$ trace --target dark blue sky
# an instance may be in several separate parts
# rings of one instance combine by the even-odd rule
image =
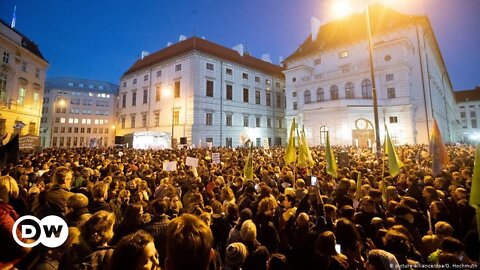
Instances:
[[[17,5],[17,21],[16,28],[37,43],[50,65],[47,77],[66,76],[103,80],[118,83],[119,78],[137,58],[142,50],[153,52],[165,47],[168,41],[177,42],[180,34],[190,37],[194,34],[225,46],[232,47],[240,43],[246,44],[250,52],[257,57],[269,52],[272,60],[277,64],[279,56],[287,57],[301,44],[310,32],[310,17],[315,16],[327,22],[331,19],[328,15],[329,0],[245,0],[241,1],[225,0],[64,0],[0,0],[0,18],[10,23],[14,5]],[[471,89],[480,84],[480,31],[479,0],[390,0],[400,6],[399,11],[415,14],[427,14],[430,18],[455,90]]]

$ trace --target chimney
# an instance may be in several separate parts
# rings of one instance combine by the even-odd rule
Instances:
[[[149,53],[148,51],[142,51],[141,53],[141,57],[142,61],[147,55],[148,57]]]
[[[272,62],[270,58],[270,54],[264,54],[261,56],[261,60],[269,63],[273,63]]]
[[[243,57],[244,53],[244,48],[243,44],[239,44],[235,46],[232,49],[236,51]]]
[[[168,42],[167,45],[167,47],[170,47],[172,44],[172,42]]]
[[[183,41],[187,39],[187,37],[183,35],[180,35],[179,38],[179,42]]]
[[[320,28],[321,24],[321,22],[318,18],[314,17],[311,17],[311,35],[312,41],[316,41]]]

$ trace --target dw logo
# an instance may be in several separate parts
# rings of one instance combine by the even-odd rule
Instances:
[[[31,248],[41,243],[45,246],[51,248],[55,248],[60,246],[67,240],[68,234],[68,226],[62,218],[52,215],[45,217],[41,220],[31,215],[27,215],[19,218],[14,224],[12,230],[13,237],[17,244],[23,247]],[[19,225],[21,226],[21,237],[24,239],[38,239],[32,242],[22,242],[19,238],[16,232]]]

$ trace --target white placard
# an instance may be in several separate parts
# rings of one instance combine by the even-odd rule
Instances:
[[[220,153],[212,153],[212,162],[215,163],[220,163]]]
[[[167,160],[167,162],[163,162],[163,170],[168,171],[176,171],[177,169],[177,162],[175,161],[168,162]]]
[[[207,146],[210,150],[213,146],[213,142],[207,142]]]
[[[191,157],[189,157],[187,156],[186,160],[186,164],[187,166],[198,167],[198,165],[199,159]]]
[[[264,149],[269,149],[269,143],[268,138],[263,138],[263,140],[262,144]]]

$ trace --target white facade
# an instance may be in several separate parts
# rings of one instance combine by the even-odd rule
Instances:
[[[356,30],[342,31],[342,25],[356,25],[359,30],[365,19],[364,15],[352,15],[348,24],[338,20],[321,26],[317,38],[313,41],[308,40],[291,56],[285,62],[287,68],[285,72],[287,106],[286,113],[289,123],[293,117],[297,117],[299,124],[305,126],[309,144],[317,145],[325,143],[325,131],[329,131],[331,143],[338,145],[354,145],[365,146],[374,144],[374,127],[373,104],[371,89],[368,42],[365,34],[357,34]],[[449,142],[456,141],[457,120],[455,116],[455,103],[452,87],[431,27],[426,17],[411,17],[388,10],[392,16],[384,16],[386,21],[380,22],[385,29],[375,32],[372,37],[374,66],[378,105],[380,133],[382,142],[386,123],[393,140],[398,144],[428,143],[434,117],[438,122],[444,141]],[[371,9],[370,16],[374,17],[377,13]],[[332,35],[332,28],[337,28],[337,23],[339,28]],[[339,90],[336,97],[335,88]],[[372,30],[377,25],[372,24]],[[348,34],[354,38],[349,39]]]
[[[458,109],[461,129],[458,130],[458,137],[460,142],[469,143],[475,144],[480,142],[480,123],[479,119],[480,111],[480,88],[478,85],[475,89],[471,90],[463,91],[459,91],[455,93]]]
[[[74,147],[97,146],[110,146],[114,144],[115,134],[115,128],[118,91],[118,86],[107,82],[74,78],[55,78],[47,79],[45,95],[43,102],[40,139],[41,137],[41,146],[46,147]]]
[[[182,144],[200,146],[212,145],[238,147],[241,132],[246,132],[255,144],[260,146],[265,139],[272,145],[281,145],[285,143],[286,132],[284,114],[284,82],[280,67],[262,61],[233,50],[194,37],[178,43],[145,58],[145,60],[153,63],[133,72],[128,71],[121,79],[121,87],[119,95],[119,116],[117,134],[121,136],[138,131],[157,131],[173,137],[174,144]],[[214,52],[204,52],[202,47],[178,53],[176,46],[184,46],[193,40],[193,44],[203,44]],[[265,68],[254,68],[255,62],[277,71],[276,73],[265,71]],[[165,51],[172,52],[176,56],[164,58],[160,57]],[[238,63],[235,59],[247,59],[249,64]],[[215,49],[222,50],[220,54],[215,53]],[[267,96],[270,96],[270,102],[266,102]],[[226,55],[230,60],[221,57]]]
[[[14,134],[38,136],[41,112],[41,102],[44,92],[44,88],[45,76],[48,63],[43,57],[37,46],[25,36],[0,21],[0,137],[9,134],[4,143]]]

